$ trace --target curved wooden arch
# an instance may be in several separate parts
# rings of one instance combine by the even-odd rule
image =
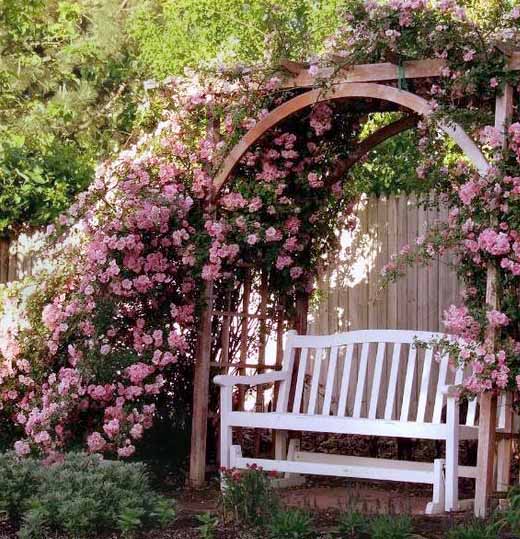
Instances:
[[[251,146],[256,142],[269,130],[293,114],[316,103],[345,98],[366,98],[377,99],[394,103],[402,106],[422,116],[428,116],[434,111],[427,100],[412,93],[389,86],[373,83],[341,83],[328,90],[315,89],[299,95],[287,101],[273,110],[244,135],[226,157],[219,172],[213,182],[213,192],[215,197],[225,184],[236,165]],[[480,173],[486,173],[491,167],[476,144],[467,134],[459,124],[453,122],[448,124],[440,123],[440,129],[453,139]]]

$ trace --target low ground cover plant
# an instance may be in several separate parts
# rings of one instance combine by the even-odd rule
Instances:
[[[34,539],[45,538],[58,533],[65,533],[73,537],[82,537],[119,530],[125,536],[131,536],[132,532],[143,528],[164,527],[175,519],[175,511],[172,501],[156,493],[151,487],[145,465],[138,463],[125,463],[118,461],[107,461],[98,456],[75,453],[66,454],[59,462],[45,465],[33,459],[20,459],[12,453],[0,454],[0,474],[2,486],[0,490],[0,509],[6,512],[9,518],[20,525],[20,539]]]

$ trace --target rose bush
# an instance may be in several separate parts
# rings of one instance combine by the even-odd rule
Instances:
[[[52,459],[66,447],[83,444],[92,452],[110,452],[128,458],[153,421],[155,400],[165,394],[175,402],[176,392],[190,377],[205,281],[240,283],[245,266],[267,272],[270,292],[287,295],[289,307],[297,291],[311,291],[321,255],[336,246],[335,228],[343,223],[354,226],[353,208],[359,194],[355,178],[335,177],[333,164],[349,154],[366,118],[366,109],[345,102],[323,103],[296,114],[266,134],[244,156],[226,187],[215,198],[211,181],[231,147],[268,112],[298,92],[283,87],[280,73],[239,68],[218,73],[168,79],[146,105],[152,117],[158,110],[159,124],[116,158],[100,166],[91,186],[49,230],[45,254],[53,265],[26,285],[15,285],[4,291],[4,315],[0,329],[0,414],[19,431],[15,449],[20,456],[38,452]],[[405,247],[386,269],[386,279],[399,276],[408,262],[427,261],[447,247],[455,248],[466,287],[465,305],[448,311],[447,326],[461,336],[454,346],[459,357],[473,365],[473,375],[465,384],[472,392],[511,385],[518,374],[518,284],[520,263],[518,194],[520,190],[520,126],[512,124],[508,149],[501,151],[499,135],[490,127],[482,129],[482,144],[494,166],[487,176],[480,175],[437,135],[436,121],[457,116],[453,111],[464,108],[464,125],[471,133],[481,126],[482,112],[489,112],[502,83],[517,81],[505,68],[505,57],[491,43],[519,44],[519,12],[513,9],[486,39],[458,6],[443,0],[436,8],[421,0],[394,1],[384,4],[352,2],[341,31],[327,42],[327,54],[310,62],[309,72],[319,79],[324,66],[431,57],[448,60],[438,81],[414,82],[417,92],[430,98],[438,114],[420,124],[420,149],[426,157],[417,174],[438,193],[437,203],[450,206],[450,220],[417,241],[415,248]],[[482,307],[487,263],[497,263],[505,299],[501,312]],[[500,348],[484,339],[489,323],[500,331]]]

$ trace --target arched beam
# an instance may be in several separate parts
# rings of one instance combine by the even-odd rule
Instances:
[[[234,168],[249,148],[261,138],[264,134],[287,118],[299,111],[319,102],[348,98],[369,98],[392,102],[426,117],[432,114],[433,110],[428,101],[423,98],[412,93],[389,86],[373,83],[341,83],[328,90],[314,89],[299,95],[287,101],[272,111],[247,132],[226,157],[219,172],[213,182],[213,192],[216,197],[228,179]],[[486,173],[490,167],[477,145],[456,122],[439,124],[440,129],[454,140],[480,173]]]
[[[347,171],[377,146],[390,138],[407,130],[416,126],[419,118],[417,115],[413,114],[401,118],[379,129],[358,143],[352,150],[347,158],[337,160],[331,173],[327,178],[327,183],[331,184],[343,178]]]

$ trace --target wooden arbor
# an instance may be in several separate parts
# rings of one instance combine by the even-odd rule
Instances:
[[[293,114],[318,102],[338,99],[363,98],[386,101],[424,117],[430,115],[433,111],[428,101],[419,95],[396,88],[388,84],[400,79],[404,68],[406,79],[438,78],[446,65],[443,60],[406,61],[402,67],[389,63],[359,65],[337,71],[331,69],[321,69],[315,76],[311,76],[305,66],[289,62],[283,67],[292,74],[284,83],[286,88],[308,90],[287,101],[272,111],[245,135],[228,155],[214,180],[211,204],[215,203],[221,190],[230,177],[235,167],[247,150],[267,132]],[[205,297],[206,303],[199,335],[198,355],[195,368],[192,437],[190,469],[190,481],[193,486],[199,486],[204,483],[208,400],[208,387],[210,372],[210,315],[212,308],[212,283],[208,283]],[[478,464],[475,509],[476,516],[485,516],[488,510],[488,502],[493,486],[496,410],[496,397],[486,394],[481,399]],[[458,124],[450,123],[439,127],[454,140],[480,173],[485,174],[490,166],[475,143]],[[513,92],[511,87],[507,87],[496,101],[495,125],[503,134],[505,143],[506,129],[511,120],[513,104]],[[497,279],[497,269],[491,264],[488,269],[487,292],[487,303],[494,308],[498,308]],[[383,136],[373,138],[373,144],[361,144],[354,161],[387,137]],[[509,70],[520,70],[520,53],[513,53],[509,60]],[[414,122],[403,122],[392,129],[385,128],[390,136],[410,127]],[[511,449],[508,441],[501,441],[499,449],[505,456],[504,462],[509,462]],[[506,474],[500,469],[498,473],[499,489],[507,488]],[[320,81],[328,79],[329,87],[326,91],[319,88]],[[340,163],[339,172],[346,172],[350,163]]]

